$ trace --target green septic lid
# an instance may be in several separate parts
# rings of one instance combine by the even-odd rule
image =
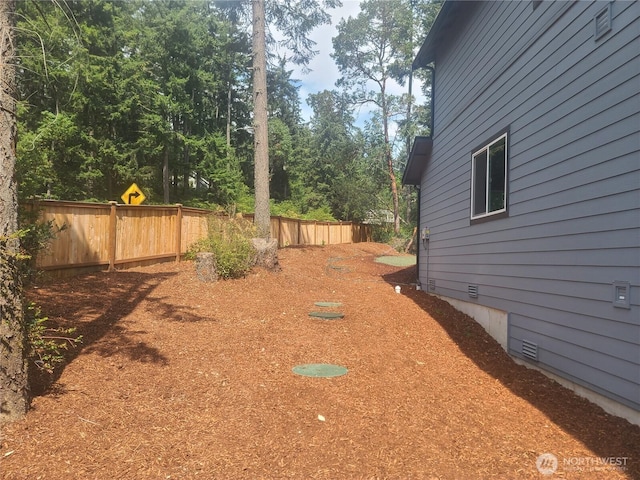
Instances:
[[[399,267],[406,266],[411,266],[416,264],[416,255],[396,255],[394,256],[382,256],[375,258],[375,262]]]
[[[333,319],[339,319],[344,317],[344,313],[332,312],[311,312],[310,311],[309,316],[328,320]]]
[[[304,364],[296,366],[292,370],[293,372],[299,375],[311,377],[323,377],[327,378],[340,376],[344,375],[348,372],[347,368],[338,365],[326,364]]]
[[[321,307],[338,307],[342,306],[342,303],[338,302],[322,301],[318,301],[320,302],[315,302],[315,305]]]

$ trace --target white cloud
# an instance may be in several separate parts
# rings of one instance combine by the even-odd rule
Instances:
[[[360,11],[360,0],[342,0],[342,7],[331,10],[332,25],[324,25],[315,29],[311,35],[311,39],[316,42],[314,49],[319,52],[311,61],[307,67],[312,71],[303,74],[301,67],[292,66],[293,71],[292,78],[300,81],[299,95],[302,103],[301,107],[303,119],[308,121],[312,113],[306,102],[309,94],[335,89],[335,83],[340,77],[340,73],[334,61],[330,55],[333,51],[332,37],[337,36],[337,26],[341,19],[346,19],[350,17],[356,17]],[[358,125],[362,125],[369,116],[372,108],[364,105],[360,110],[356,112]],[[408,92],[408,87],[391,82],[388,90],[390,94],[400,95]],[[414,94],[420,91],[419,86],[414,83]]]
[[[333,51],[332,38],[337,36],[337,25],[342,18],[356,17],[360,10],[360,0],[343,0],[340,8],[330,10],[332,21],[330,25],[323,25],[315,29],[311,34],[311,38],[316,44],[314,48],[318,53],[311,61],[307,67],[312,71],[303,74],[301,67],[292,66],[294,72],[291,77],[300,81],[300,98],[302,102],[302,116],[307,121],[312,113],[306,102],[308,95],[325,90],[331,90],[335,88],[335,83],[340,77],[339,70],[330,55]]]

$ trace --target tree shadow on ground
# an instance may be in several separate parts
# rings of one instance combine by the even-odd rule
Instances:
[[[95,353],[104,357],[123,355],[131,361],[164,365],[168,362],[166,358],[157,348],[137,339],[138,335],[143,332],[129,330],[122,320],[134,311],[139,304],[152,293],[161,282],[175,274],[171,273],[150,273],[120,271],[118,272],[103,272],[78,276],[48,285],[30,289],[27,293],[27,299],[37,304],[48,318],[48,327],[76,328],[73,336],[82,336],[81,343],[75,347],[70,347],[65,353],[65,361],[51,373],[41,371],[30,365],[30,385],[32,397],[49,392],[64,370],[66,366],[82,353]]]
[[[640,428],[619,417],[607,414],[602,408],[577,395],[540,372],[515,363],[499,344],[484,329],[480,324],[445,301],[433,295],[410,288],[402,288],[402,294],[413,301],[442,327],[465,355],[484,371],[499,381],[512,392],[545,414],[551,421],[583,443],[600,457],[629,457],[626,473],[632,478],[640,478]],[[415,283],[417,267],[413,266],[383,275],[383,279],[391,285]]]
[[[206,315],[206,311],[201,310],[196,306],[187,307],[183,305],[175,305],[166,300],[172,300],[168,297],[154,297],[154,314],[158,317],[162,318],[169,322],[188,323],[192,323],[205,321],[210,322],[217,322],[218,319]]]

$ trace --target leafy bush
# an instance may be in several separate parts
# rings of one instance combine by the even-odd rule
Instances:
[[[394,237],[394,232],[393,225],[389,224],[372,224],[372,239],[374,242],[383,243],[387,244],[391,242]]]
[[[75,328],[50,327],[47,323],[49,318],[43,316],[39,307],[32,302],[28,303],[23,298],[22,307],[22,317],[24,332],[26,336],[26,354],[30,370],[52,373],[57,365],[64,361],[64,352],[71,346],[75,346],[81,342],[81,336],[74,336]],[[38,252],[46,248],[51,240],[55,235],[53,224],[34,221],[28,222],[25,217],[21,219],[22,228],[12,236],[20,240],[20,250],[15,253],[9,251],[6,247],[6,241],[0,241],[0,262],[16,262],[20,285],[28,284],[36,278],[35,257]]]
[[[336,220],[332,214],[328,206],[324,205],[324,206],[309,210],[306,214],[302,215],[302,219],[307,220],[311,220],[329,222],[335,222]]]
[[[276,202],[272,200],[270,206],[272,216],[278,216],[296,219],[322,221],[333,222],[337,220],[334,218],[328,205],[322,205],[316,208],[308,209],[303,213],[301,206],[290,200]]]
[[[270,201],[270,214],[273,216],[278,216],[290,218],[300,218],[300,214],[298,206],[291,200],[287,200],[278,202],[272,199]]]
[[[38,253],[46,250],[49,246],[51,241],[55,238],[56,234],[66,229],[67,226],[58,227],[53,220],[47,222],[39,221],[37,217],[37,211],[29,212],[21,210],[19,221],[21,228],[19,232],[20,240],[20,272],[23,282],[28,285],[34,282],[38,277],[41,272],[36,267],[36,260]]]
[[[211,252],[215,254],[217,272],[220,277],[226,279],[243,277],[251,270],[254,251],[251,240],[255,235],[255,229],[252,222],[241,218],[229,218],[212,215],[208,220],[208,237],[192,244],[187,253],[187,258],[195,259],[197,253],[204,252]]]
[[[26,326],[29,350],[27,356],[30,362],[39,370],[52,373],[57,365],[64,362],[64,352],[70,347],[74,347],[81,342],[82,336],[74,336],[76,328],[48,327],[47,324],[48,318],[43,316],[39,307],[32,303],[28,303],[24,310],[24,319]]]

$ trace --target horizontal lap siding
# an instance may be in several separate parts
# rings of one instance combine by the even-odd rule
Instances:
[[[535,11],[531,2],[488,2],[476,5],[473,17],[458,28],[458,36],[436,60],[436,95],[433,152],[423,174],[421,225],[430,227],[431,237],[427,252],[420,255],[421,281],[436,280],[436,293],[510,312],[510,352],[520,356],[522,339],[538,344],[540,365],[636,408],[640,408],[640,95],[639,2],[613,2],[612,7],[612,32],[595,42],[593,17],[606,3],[543,2]],[[509,126],[509,217],[470,225],[471,151]],[[631,310],[613,307],[613,281],[631,282]],[[468,298],[467,286],[478,285],[479,299]]]

